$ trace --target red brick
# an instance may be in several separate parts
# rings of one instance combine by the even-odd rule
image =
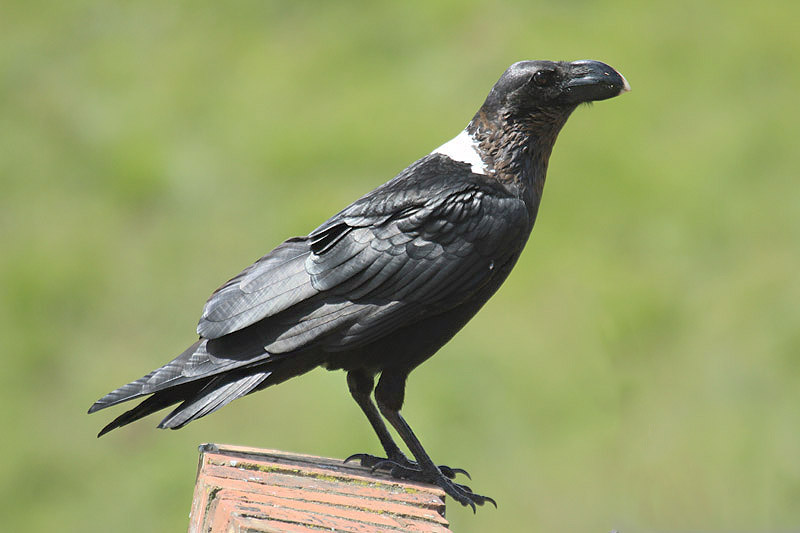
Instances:
[[[444,516],[444,493],[439,487],[397,480],[354,464],[343,464],[341,460],[275,451],[224,445],[203,445],[201,449],[200,460],[189,526],[189,533],[269,532],[292,533],[318,532],[322,529],[360,533],[372,533],[380,531],[401,531],[449,533],[448,523]]]

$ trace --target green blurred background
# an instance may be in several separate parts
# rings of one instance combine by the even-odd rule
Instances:
[[[768,531],[800,528],[800,189],[798,167],[800,60],[797,2],[475,2],[106,2],[88,0],[69,2],[5,2],[0,17],[0,344],[2,355],[0,419],[0,516],[5,531],[181,531],[187,527],[199,442],[225,442],[339,457],[380,448],[366,421],[348,395],[343,374],[320,371],[242,400],[178,432],[156,431],[154,417],[96,440],[95,433],[121,409],[88,417],[84,412],[97,397],[169,360],[193,340],[195,323],[210,291],[285,238],[303,233],[463,129],[505,66],[519,59],[600,59],[621,70],[633,86],[632,94],[576,110],[556,144],[538,224],[526,252],[502,290],[459,336],[411,376],[404,413],[436,461],[470,469],[475,490],[496,497],[500,507],[472,513],[451,503],[447,513],[455,531]]]

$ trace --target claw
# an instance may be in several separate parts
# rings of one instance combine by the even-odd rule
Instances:
[[[367,454],[361,453],[357,453],[350,456],[343,460],[343,463],[347,463],[354,460],[358,459],[359,460],[363,460],[369,457]]]
[[[471,480],[471,477],[467,471],[463,469],[459,468],[452,468],[445,465],[438,465],[440,470],[447,478],[454,479],[457,474],[464,474],[467,478]]]
[[[384,469],[391,471],[389,472],[394,472],[395,468],[399,467],[402,468],[402,465],[388,459],[376,462],[375,464],[371,466],[371,472],[375,472],[379,470]]]
[[[459,468],[449,468],[449,470],[455,474],[462,474],[468,478],[468,479],[472,480],[471,476],[466,470]]]

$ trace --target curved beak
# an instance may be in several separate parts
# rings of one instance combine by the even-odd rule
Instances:
[[[614,97],[631,90],[629,83],[620,73],[610,66],[602,62],[591,60],[581,60],[570,63],[571,71],[571,77],[566,82],[563,87],[562,97],[565,103],[574,104],[602,100]]]

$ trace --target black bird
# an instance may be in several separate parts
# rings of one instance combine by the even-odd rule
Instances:
[[[216,290],[207,301],[196,330],[201,338],[168,364],[102,397],[90,408],[89,413],[136,398],[150,396],[103,428],[98,436],[179,402],[158,427],[176,429],[216,410],[235,399],[321,367],[346,370],[349,391],[370,422],[386,452],[385,459],[361,453],[351,456],[366,466],[386,470],[396,477],[437,484],[464,506],[495,501],[453,481],[464,470],[435,465],[401,414],[406,380],[411,370],[431,356],[471,319],[508,276],[532,231],[542,193],[548,162],[556,137],[572,111],[581,103],[611,98],[629,90],[628,82],[613,68],[596,60],[570,62],[520,61],[506,69],[464,132],[411,165],[393,179],[360,198],[306,236],[290,238]],[[393,426],[416,460],[409,460],[392,439],[383,419]],[[374,378],[380,375],[372,402]]]

